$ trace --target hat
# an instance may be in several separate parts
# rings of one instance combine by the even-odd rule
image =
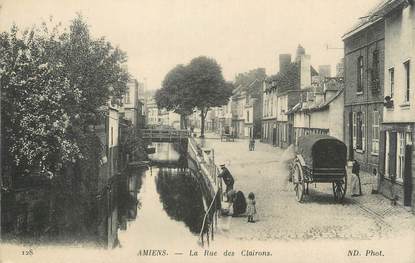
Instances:
[[[225,167],[225,164],[220,164],[220,167]]]

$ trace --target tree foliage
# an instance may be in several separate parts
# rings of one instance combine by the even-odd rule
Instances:
[[[227,104],[232,93],[232,87],[224,79],[220,65],[213,59],[207,57],[201,56],[191,60],[190,64],[188,65],[189,69],[189,79],[191,86],[194,102],[195,105],[200,112],[201,120],[201,137],[204,137],[204,127],[206,115],[211,108],[221,106]]]
[[[202,136],[204,132],[204,122],[206,115],[210,108],[224,105],[228,102],[232,92],[232,85],[225,82],[220,65],[213,59],[202,56],[193,59],[188,65],[179,65],[172,69],[166,76],[164,80],[162,89],[157,91],[155,97],[159,108],[164,108],[174,111],[182,116],[186,116],[190,114],[196,109],[200,110],[202,119]]]
[[[163,81],[162,85],[162,89],[156,90],[155,98],[158,108],[163,108],[181,115],[181,128],[185,128],[185,117],[193,113],[195,107],[194,102],[190,93],[188,77],[188,69],[183,65],[178,65],[167,73]]]
[[[14,25],[9,32],[1,32],[0,37],[0,72],[2,112],[2,156],[4,163],[10,165],[16,173],[28,173],[39,168],[44,172],[53,173],[62,164],[75,161],[84,158],[80,145],[79,138],[83,138],[88,131],[87,127],[96,123],[99,107],[106,105],[110,98],[119,99],[125,91],[128,78],[128,73],[122,66],[126,58],[124,53],[103,39],[93,39],[84,20],[79,16],[72,21],[69,31],[62,31],[59,26],[50,27],[43,23],[41,27],[35,27],[30,30],[20,30]]]

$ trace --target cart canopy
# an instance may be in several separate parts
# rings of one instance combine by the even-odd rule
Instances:
[[[306,136],[299,137],[298,141],[298,145],[296,148],[296,153],[302,156],[307,166],[314,168],[343,168],[346,166],[347,158],[347,148],[345,144],[341,141],[331,136],[325,135],[308,135]]]

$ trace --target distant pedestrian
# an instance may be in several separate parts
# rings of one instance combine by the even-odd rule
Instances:
[[[249,151],[254,151],[255,149],[255,139],[252,137],[251,136],[249,143]]]
[[[375,168],[373,169],[372,180],[372,189],[371,193],[373,194],[377,194],[378,193],[377,186],[377,169]]]
[[[256,222],[254,220],[254,216],[256,213],[256,204],[255,197],[254,193],[250,192],[248,196],[247,208],[248,222],[252,223]]]
[[[362,195],[361,185],[360,174],[360,164],[355,160],[353,161],[352,172],[351,185],[352,197],[358,196]]]
[[[218,176],[220,178],[222,178],[226,186],[225,195],[227,195],[230,190],[233,190],[234,183],[234,179],[230,172],[225,166],[225,164],[221,164],[223,165],[220,165],[222,171],[221,172]]]

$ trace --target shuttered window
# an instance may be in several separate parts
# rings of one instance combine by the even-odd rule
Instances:
[[[362,140],[361,149],[364,151],[366,148],[366,131],[365,118],[366,120],[365,116],[365,112],[362,112],[361,115],[361,138],[362,136],[361,142]]]
[[[397,147],[396,154],[397,152],[396,161],[396,180],[402,182],[403,180],[404,167],[405,159],[405,133],[403,132],[398,132],[397,135]]]
[[[379,127],[380,123],[379,111],[375,111],[373,112],[372,131],[372,153],[374,154],[378,154],[379,152],[379,141],[380,131]]]
[[[356,114],[354,111],[352,114],[352,120],[353,118],[352,124],[353,122],[353,133],[352,131],[353,135],[352,133],[353,139],[353,149],[356,149],[356,141],[357,127],[356,118]]]
[[[396,176],[396,167],[397,143],[397,133],[396,131],[392,131],[390,132],[389,141],[389,154],[388,152],[389,162],[388,166],[389,170],[389,176]]]

